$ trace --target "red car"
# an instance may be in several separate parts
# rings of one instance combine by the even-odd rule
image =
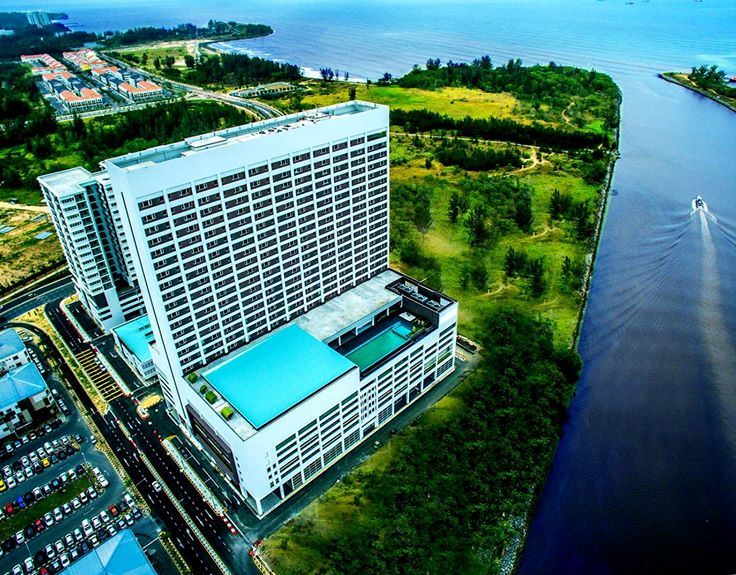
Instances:
[[[119,513],[119,512],[118,508],[114,505],[110,505],[108,509],[110,514],[114,517],[116,517]]]
[[[15,510],[14,504],[13,503],[9,503],[4,507],[5,511],[8,515],[12,514]]]
[[[45,530],[46,526],[44,522],[40,519],[36,519],[33,525],[37,533],[39,533]]]

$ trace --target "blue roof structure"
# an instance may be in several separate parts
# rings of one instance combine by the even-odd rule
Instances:
[[[129,529],[125,529],[62,571],[60,575],[157,575],[138,542]]]
[[[32,361],[17,368],[11,370],[0,378],[0,410],[12,405],[22,400],[42,392],[47,389],[46,383],[38,369]]]
[[[0,360],[19,353],[24,350],[25,346],[17,332],[13,329],[6,329],[0,333]]]
[[[149,319],[147,315],[146,314],[113,328],[117,336],[127,349],[137,357],[141,363],[145,363],[151,359],[151,352],[149,346],[154,340],[153,333]]]
[[[352,369],[357,367],[340,354],[296,325],[291,325],[276,332],[231,358],[202,372],[202,377],[210,384],[255,428],[260,428]]]

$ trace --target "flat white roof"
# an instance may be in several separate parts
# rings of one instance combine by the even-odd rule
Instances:
[[[290,323],[297,325],[321,341],[325,340],[381,309],[401,300],[402,296],[387,289],[386,286],[402,277],[392,270],[387,270],[381,273],[300,316]]]
[[[182,141],[120,156],[106,161],[123,170],[130,170],[141,164],[161,163],[197,152],[250,139],[258,138],[280,132],[292,130],[340,116],[361,113],[386,107],[382,105],[360,101],[352,101],[256,122],[188,138]]]
[[[79,193],[82,189],[82,185],[93,181],[94,177],[89,171],[81,167],[76,167],[69,169],[40,176],[36,179],[42,184],[52,193],[58,197]]]

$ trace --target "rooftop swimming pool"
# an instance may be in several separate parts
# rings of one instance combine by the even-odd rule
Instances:
[[[363,372],[385,357],[400,347],[412,337],[413,327],[411,323],[398,317],[394,322],[388,321],[384,329],[354,349],[344,355],[346,358],[357,365]]]

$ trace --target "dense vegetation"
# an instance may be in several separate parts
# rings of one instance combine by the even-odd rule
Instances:
[[[77,119],[71,123],[57,124],[45,108],[30,106],[28,113],[17,115],[28,103],[11,101],[3,97],[4,91],[0,90],[0,107],[5,102],[14,109],[14,116],[3,120],[3,138],[0,142],[0,177],[3,181],[2,197],[20,197],[32,203],[38,203],[29,198],[38,197],[36,177],[42,174],[81,165],[95,171],[99,160],[182,139],[192,135],[250,122],[250,117],[241,110],[225,105],[208,102],[178,102],[153,106],[131,112],[84,121]]]
[[[708,67],[703,65],[699,67],[693,67],[688,77],[691,81],[699,87],[706,90],[711,90],[720,95],[730,98],[736,98],[736,88],[727,85],[727,77],[726,73],[715,65]]]
[[[409,132],[451,131],[458,136],[491,140],[499,140],[558,149],[588,148],[611,144],[610,140],[602,134],[577,130],[562,129],[534,122],[529,124],[503,118],[473,118],[469,117],[459,120],[428,110],[412,110],[392,109],[391,114],[391,124],[403,127]]]
[[[535,493],[542,486],[550,459],[556,445],[572,388],[581,365],[576,353],[554,348],[552,325],[538,317],[506,307],[484,317],[482,329],[485,352],[479,369],[461,393],[462,407],[440,422],[424,421],[401,440],[385,472],[358,473],[343,479],[349,489],[353,482],[360,482],[362,495],[353,500],[354,512],[344,516],[342,529],[325,533],[308,520],[297,519],[293,528],[278,543],[287,556],[292,546],[306,545],[320,556],[321,565],[295,565],[288,572],[296,574],[347,575],[371,573],[414,575],[454,573],[472,574],[496,571],[510,530],[510,517],[524,515]]]
[[[443,66],[438,58],[428,60],[424,69],[415,66],[413,70],[398,80],[398,84],[404,87],[432,89],[448,86],[464,86],[490,92],[508,92],[536,108],[545,105],[559,111],[566,109],[574,99],[578,114],[584,111],[604,121],[608,129],[613,129],[618,123],[618,111],[619,89],[610,77],[592,70],[586,70],[574,67],[557,65],[553,62],[546,66],[523,66],[520,59],[511,59],[504,66],[494,67],[489,56],[484,56],[468,64],[449,61]]]
[[[17,144],[27,141],[36,135],[44,136],[56,130],[56,123],[51,112],[43,101],[28,69],[20,65],[0,63],[0,147]]]
[[[65,51],[77,48],[89,42],[98,42],[103,46],[113,48],[143,43],[202,38],[221,41],[265,36],[273,33],[272,27],[261,24],[246,24],[234,22],[223,22],[210,20],[206,27],[199,28],[191,24],[183,24],[173,28],[153,27],[134,28],[126,31],[110,32],[98,35],[93,33],[80,31],[71,31],[61,24],[57,23],[41,28],[31,26],[17,18],[12,17],[9,23],[13,24],[14,35],[3,36],[0,42],[0,58],[17,58],[22,54],[47,53],[58,55]]]
[[[457,166],[463,169],[473,171],[488,171],[503,167],[521,167],[523,163],[522,156],[517,148],[507,147],[500,149],[475,146],[461,140],[443,141],[443,143],[435,150],[435,157],[443,164],[447,166]]]
[[[261,24],[245,24],[232,21],[226,22],[210,20],[206,27],[198,27],[190,23],[179,25],[173,28],[157,27],[145,27],[135,28],[124,31],[104,33],[104,44],[109,47],[129,46],[138,44],[167,41],[187,40],[201,38],[216,40],[222,40],[245,39],[269,35],[273,33],[273,29],[269,26]]]
[[[154,67],[165,76],[172,79],[198,85],[216,85],[241,86],[265,82],[298,80],[302,77],[299,67],[293,64],[277,62],[257,57],[240,54],[223,54],[204,55],[198,59],[191,57],[185,59],[187,68],[183,71],[174,67],[174,57],[164,61],[154,61]],[[136,63],[137,56],[123,53],[118,56]]]

